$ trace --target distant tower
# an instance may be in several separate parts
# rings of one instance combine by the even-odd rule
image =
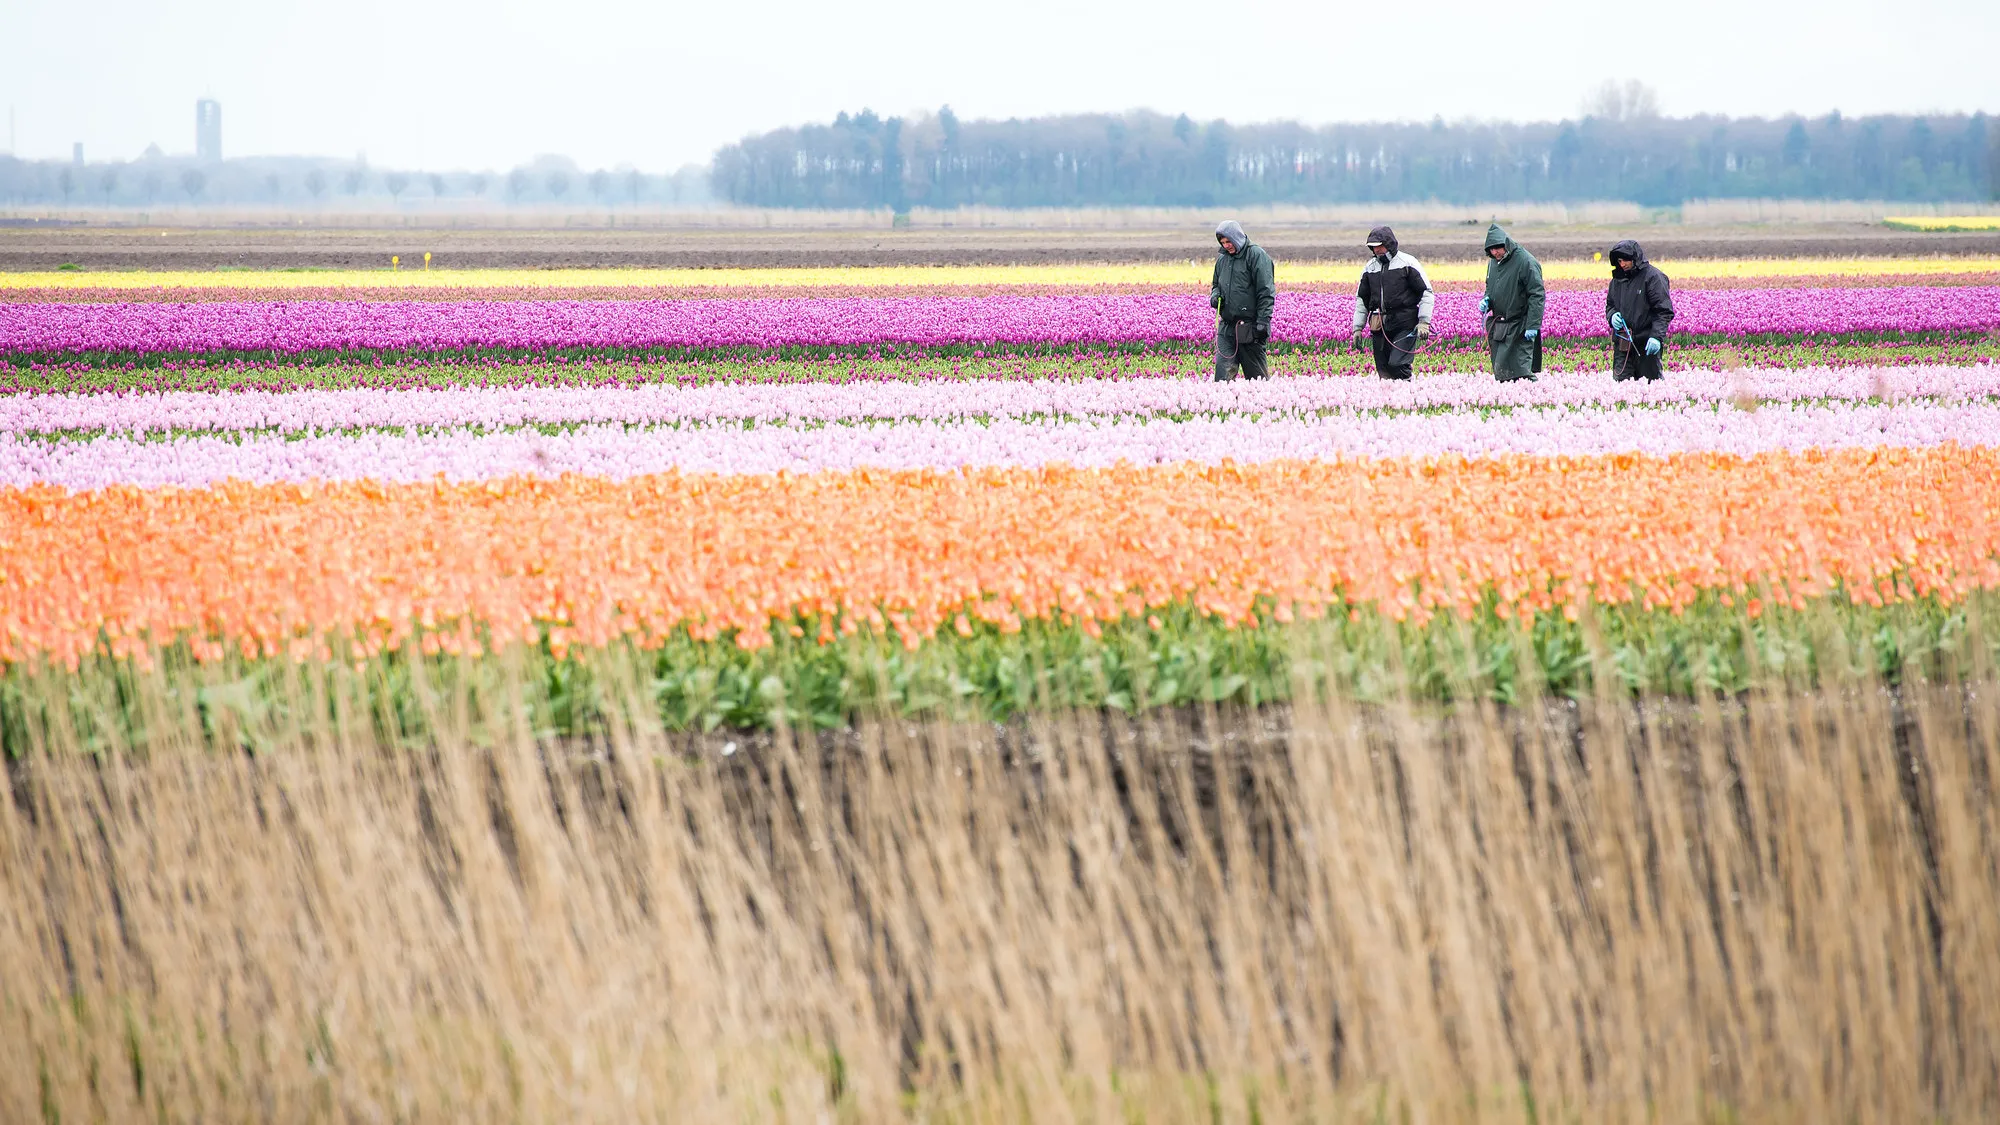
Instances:
[[[219,161],[222,157],[221,132],[221,118],[219,102],[213,99],[204,98],[197,101],[196,110],[197,122],[196,154],[198,159],[206,161]]]
[[[81,167],[85,164],[84,151],[82,142],[75,142],[73,145],[73,157],[72,161],[75,166]]]

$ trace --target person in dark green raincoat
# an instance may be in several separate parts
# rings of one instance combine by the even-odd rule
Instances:
[[[1540,334],[1544,318],[1545,292],[1541,268],[1537,259],[1515,241],[1496,222],[1489,227],[1485,243],[1488,259],[1485,295],[1479,303],[1486,330],[1493,373],[1500,382],[1533,378],[1540,368]]]

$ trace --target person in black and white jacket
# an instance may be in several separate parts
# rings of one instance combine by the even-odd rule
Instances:
[[[1358,284],[1353,324],[1357,349],[1365,331],[1372,344],[1375,366],[1380,377],[1406,380],[1412,377],[1412,361],[1421,341],[1428,339],[1435,299],[1430,283],[1416,259],[1399,251],[1396,236],[1389,226],[1380,226],[1370,231],[1367,242],[1372,257],[1364,267]]]

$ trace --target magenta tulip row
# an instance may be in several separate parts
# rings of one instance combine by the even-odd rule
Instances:
[[[0,304],[0,354],[242,352],[366,349],[442,351],[472,348],[673,349],[980,345],[1050,346],[1207,341],[1215,331],[1214,315],[1199,296],[1151,294],[1056,297],[1013,296],[647,301],[282,302],[86,304]],[[1954,331],[2000,328],[2000,286],[1686,290],[1676,294],[1676,333],[1731,335]],[[1351,332],[1353,298],[1339,294],[1286,293],[1278,301],[1271,333],[1279,342],[1310,343],[1344,338]],[[1543,328],[1552,337],[1606,336],[1601,295],[1591,291],[1551,291]],[[1434,326],[1442,338],[1478,337],[1483,331],[1474,293],[1440,293]]]

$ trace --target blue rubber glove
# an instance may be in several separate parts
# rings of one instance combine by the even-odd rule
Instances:
[[[1524,331],[1524,338],[1530,341],[1537,339],[1539,335],[1539,329],[1529,328]]]
[[[1482,316],[1489,312],[1491,306],[1490,297],[1482,296],[1479,305],[1479,311]]]
[[[1661,351],[1661,342],[1656,338],[1649,338],[1646,344],[1645,352],[1649,357],[1659,355]]]
[[[1609,323],[1613,330],[1621,331],[1626,328],[1626,322],[1621,313],[1615,311],[1611,313]]]

